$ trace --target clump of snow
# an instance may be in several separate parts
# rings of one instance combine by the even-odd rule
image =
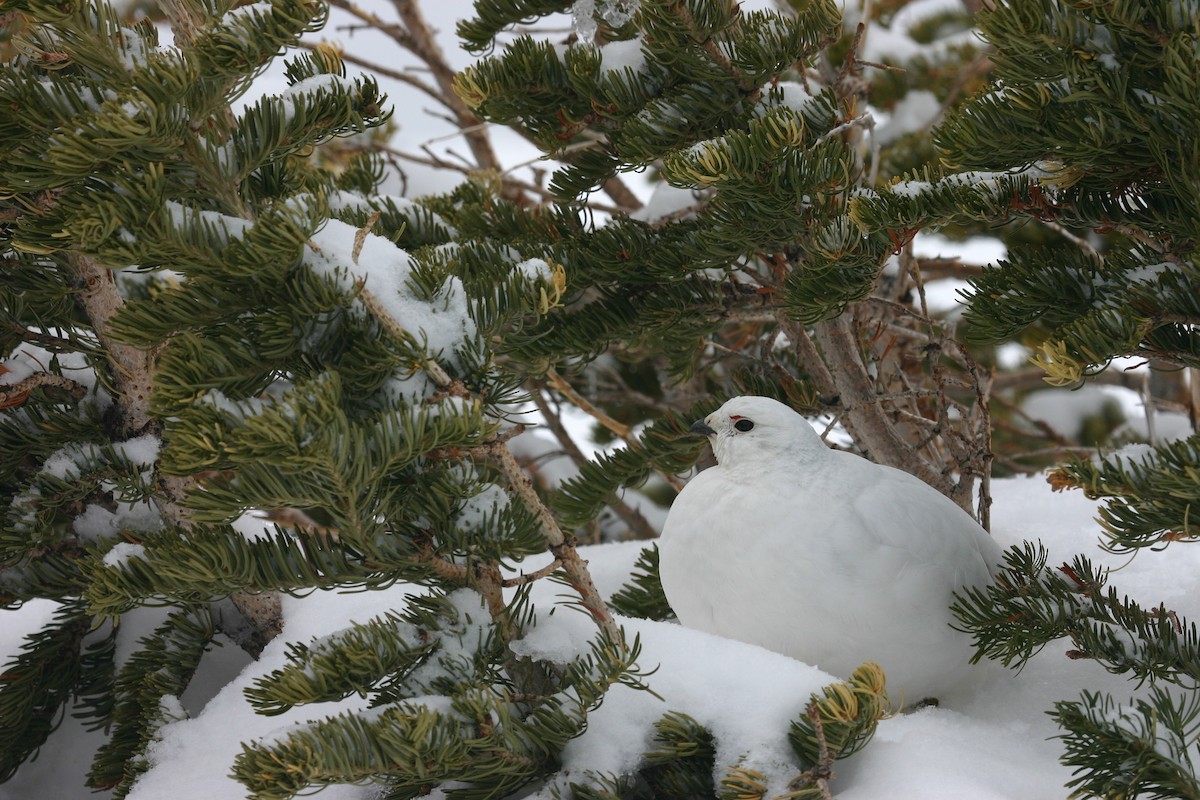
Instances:
[[[448,278],[434,298],[425,299],[412,286],[413,263],[409,254],[385,238],[369,233],[361,238],[362,246],[356,257],[354,251],[359,232],[352,226],[338,220],[329,220],[324,227],[310,238],[311,249],[305,253],[304,261],[315,274],[335,280],[348,292],[353,292],[359,282],[377,298],[389,315],[407,331],[424,342],[431,355],[457,365],[456,351],[475,338],[477,330],[469,311],[467,296],[460,280],[455,277]]]
[[[261,1],[233,8],[226,13],[224,19],[227,21],[235,20],[244,16],[270,16],[272,13],[272,3]]]
[[[963,14],[963,7],[955,0],[915,0],[900,8],[886,27],[875,21],[868,21],[862,56],[863,60],[895,64],[903,63],[917,57],[936,62],[944,58],[953,48],[968,44],[978,46],[978,40],[975,31],[967,25],[958,30],[939,36],[929,43],[918,42],[913,36],[913,30],[925,20],[946,14]]]
[[[190,207],[174,201],[164,202],[164,208],[173,226],[178,229],[193,226],[203,226],[220,234],[226,243],[235,238],[240,238],[254,224],[251,220],[214,211]]]
[[[598,28],[597,16],[610,26],[616,28],[626,24],[637,11],[641,0],[577,0],[570,8],[574,30],[582,42],[592,42]]]
[[[278,95],[284,106],[284,120],[289,122],[295,112],[295,108],[298,103],[304,102],[315,95],[335,89],[340,89],[348,93],[353,91],[354,87],[352,82],[347,79],[335,74],[322,73],[302,80],[288,87],[285,91]]]
[[[641,71],[645,65],[646,58],[640,37],[629,40],[609,42],[600,48],[601,63],[600,67],[603,72],[608,72],[620,70],[630,70],[636,73]]]
[[[530,258],[518,263],[515,268],[518,273],[531,280],[539,280],[550,281],[553,277],[553,269],[545,260],[538,258]]]
[[[601,707],[589,715],[587,731],[568,745],[563,754],[564,768],[574,774],[584,770],[619,773],[631,771],[652,743],[653,725],[669,710],[682,710],[715,733],[717,778],[726,767],[738,764],[762,772],[771,782],[771,796],[785,792],[787,781],[798,773],[786,737],[791,720],[799,718],[811,694],[836,679],[820,670],[781,655],[667,623],[623,618],[619,620],[628,638],[640,636],[643,648],[640,663],[649,669],[657,666],[659,671],[645,680],[661,698],[623,686],[610,688]],[[564,662],[587,650],[587,641],[596,633],[593,623],[582,614],[559,614],[542,620],[529,636],[513,645],[514,652]],[[753,658],[754,680],[746,680],[747,658]]]
[[[129,542],[119,542],[110,549],[105,555],[102,562],[109,567],[118,567],[124,565],[130,558],[140,558],[145,554],[145,549],[143,545]]]
[[[487,521],[509,504],[509,495],[500,487],[494,484],[487,484],[481,491],[465,501],[457,513],[457,524],[464,529],[479,529],[480,533],[486,535],[487,531],[484,526]]]
[[[33,360],[27,357],[23,358],[14,357],[0,362],[4,369],[0,374],[0,385],[15,385],[36,373],[38,369]]]
[[[381,388],[381,394],[386,398],[390,397],[400,401],[406,405],[412,406],[434,395],[438,389],[437,385],[429,377],[425,371],[419,369],[408,373],[391,377],[387,380]]]
[[[97,504],[88,504],[82,512],[72,522],[72,531],[82,539],[93,541],[118,534],[122,531],[154,531],[161,527],[162,522],[160,513],[156,507],[147,502],[131,503],[115,502],[116,510],[112,511]]]
[[[65,480],[80,473],[88,464],[94,464],[102,457],[100,448],[91,444],[84,445],[70,444],[53,453],[44,461],[40,472]],[[155,435],[146,435],[121,442],[112,443],[111,447],[118,456],[137,466],[148,468],[153,466],[157,458],[160,441]]]
[[[781,100],[780,105],[796,111],[803,112],[805,108],[815,97],[804,84],[796,81],[780,81],[776,86],[780,93]]]

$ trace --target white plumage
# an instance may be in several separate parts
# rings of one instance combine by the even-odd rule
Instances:
[[[951,690],[966,674],[971,651],[969,636],[950,628],[952,593],[963,586],[986,584],[1000,559],[1000,548],[968,514],[931,487],[908,473],[827,447],[805,419],[784,404],[765,397],[735,397],[691,429],[709,436],[718,464],[693,478],[674,501],[660,540],[660,575],[666,596],[683,625],[771,649],[845,678],[865,660],[882,665],[893,701],[915,702]]]

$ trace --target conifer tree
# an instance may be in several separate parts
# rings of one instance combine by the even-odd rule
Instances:
[[[542,239],[549,230],[566,232],[581,277],[590,239],[572,202],[534,209],[504,199],[487,175],[421,204],[378,194],[383,165],[366,153],[333,170],[311,157],[314,147],[385,124],[387,104],[370,78],[349,78],[336,51],[320,47],[287,62],[288,91],[233,109],[267,61],[324,22],[327,7],[295,0],[233,8],[230,2],[170,4],[174,45],[160,48],[152,24],[126,24],[102,1],[6,3],[4,21],[16,38],[0,77],[1,104],[15,112],[0,122],[0,257],[4,257],[3,518],[0,582],[6,607],[44,598],[61,604],[53,623],[29,637],[0,686],[4,777],[37,752],[66,712],[109,734],[88,772],[88,785],[124,797],[148,765],[147,749],[160,725],[186,712],[178,700],[216,645],[229,639],[255,657],[279,631],[279,593],[381,588],[405,580],[425,589],[408,603],[318,642],[291,645],[287,664],[248,689],[247,700],[263,715],[360,693],[373,708],[319,720],[268,742],[248,742],[231,770],[254,798],[282,798],[328,784],[376,780],[391,797],[413,797],[449,780],[460,797],[502,796],[554,776],[562,746],[585,729],[587,714],[617,682],[640,689],[637,640],[626,641],[563,528],[596,513],[567,493],[556,518],[513,457],[507,441],[521,430],[507,420],[524,373],[579,356],[578,340],[549,337],[537,321],[587,288],[564,275],[567,256]],[[860,747],[886,708],[881,673],[870,666],[794,722],[798,779],[819,793],[829,759]],[[815,51],[837,16],[823,5],[809,18],[757,17],[730,35],[750,61],[725,90],[757,95],[775,72]],[[573,589],[573,604],[597,622],[591,647],[567,663],[533,662],[508,648],[537,618],[527,585],[552,572]],[[650,781],[711,780],[712,765],[672,742],[709,735],[682,716],[662,720]],[[705,20],[649,6],[644,18],[680,42],[730,16]],[[661,468],[679,468],[695,451],[656,429],[640,448]],[[507,579],[500,567],[548,550],[554,561],[535,575]],[[130,614],[162,608],[154,630],[130,643]],[[798,136],[796,119],[758,125],[758,136]],[[265,512],[285,525],[247,536],[247,516]],[[753,788],[760,779],[736,768],[725,780]],[[578,180],[606,176],[584,160]]]
[[[1175,3],[1057,3],[1040,0],[1011,0],[979,15],[980,30],[997,51],[991,89],[950,113],[935,135],[948,167],[944,174],[923,173],[855,201],[850,214],[868,230],[915,230],[931,225],[1037,219],[1063,232],[1055,246],[1017,248],[971,283],[963,335],[985,343],[1025,334],[1039,342],[1035,359],[1052,385],[1078,385],[1104,370],[1118,356],[1138,356],[1169,368],[1195,368],[1200,355],[1196,307],[1200,155],[1194,122],[1200,91],[1196,16]],[[1193,692],[1200,677],[1200,639],[1195,625],[1164,606],[1146,608],[1127,598],[1083,555],[1048,570],[1046,550],[1029,543],[1006,554],[1008,577],[986,591],[972,591],[958,602],[959,619],[975,636],[979,654],[1017,667],[1053,640],[1070,638],[1072,658],[1093,659],[1110,671],[1152,684],[1149,697],[1128,702],[1091,691],[1057,703],[1051,712],[1064,729],[1065,763],[1077,769],[1070,785],[1081,796],[1196,797],[1200,792],[1192,757],[1200,716]],[[1200,439],[1195,436],[1135,455],[1073,460],[1051,475],[1057,489],[1076,488],[1104,501],[1100,518],[1105,548],[1148,558],[1198,538],[1190,510],[1200,488],[1197,478]]]
[[[153,26],[125,24],[100,0],[6,0],[0,22],[14,39],[0,71],[0,122],[0,410],[0,600],[9,609],[39,597],[62,603],[53,623],[30,637],[0,683],[0,778],[36,753],[66,709],[108,732],[88,784],[124,797],[147,765],[146,748],[216,644],[229,640],[256,656],[279,630],[279,594],[414,584],[409,602],[312,643],[289,642],[287,663],[245,692],[261,715],[361,694],[370,709],[322,719],[265,742],[246,742],[232,770],[253,798],[284,798],[328,784],[375,781],[389,798],[417,797],[442,784],[451,797],[506,797],[533,787],[560,798],[768,796],[764,776],[737,764],[715,764],[714,733],[677,711],[663,714],[636,775],[561,774],[561,752],[613,684],[644,688],[637,640],[627,641],[573,546],[610,508],[636,536],[654,533],[620,491],[689,467],[698,447],[680,436],[689,421],[736,392],[770,394],[841,424],[864,454],[916,473],[987,523],[991,378],[973,350],[924,307],[924,282],[949,265],[914,256],[911,239],[921,229],[971,230],[1026,219],[1038,230],[1003,234],[1053,245],[1016,251],[975,280],[962,333],[974,344],[1037,336],[1040,363],[1057,383],[1081,382],[1118,354],[1194,366],[1196,198],[1196,24],[1176,3],[1076,4],[1014,0],[978,16],[990,53],[973,40],[968,10],[905,20],[900,4],[876,3],[857,21],[826,0],[780,3],[781,11],[746,11],[731,0],[479,0],[458,34],[480,61],[455,77],[435,49],[415,1],[398,0],[392,25],[343,0],[330,2],[385,32],[428,64],[431,83],[403,76],[440,101],[463,131],[478,169],[452,194],[413,201],[380,193],[386,165],[371,151],[326,158],[331,140],[380,129],[390,112],[372,79],[346,76],[346,62],[388,70],[323,45],[288,57],[288,91],[233,110],[265,63],[325,22],[326,5],[288,0],[237,8],[228,0],[167,3],[175,46],[158,48]],[[1071,637],[1075,655],[1156,683],[1149,699],[1125,706],[1091,691],[1055,706],[1081,795],[1198,796],[1188,757],[1200,708],[1163,685],[1196,679],[1196,629],[1170,612],[1125,601],[1083,557],[1054,571],[1034,544],[1011,551],[1006,581],[960,599],[959,615],[985,655],[1016,665],[1052,639]],[[1109,500],[1103,521],[1114,549],[1160,548],[1188,540],[1197,452],[1191,439],[1144,458],[1071,463],[1056,479]],[[789,730],[797,770],[788,797],[827,797],[832,761],[864,747],[888,707],[883,673],[867,665],[814,699]],[[566,484],[539,493],[513,455],[513,404],[529,398],[554,426],[553,401],[577,404],[628,447],[579,466]],[[529,583],[553,574],[597,625],[594,640],[570,663],[531,662],[508,647],[550,613],[529,602]],[[504,174],[479,120],[511,126],[559,164],[546,187]],[[651,546],[612,608],[633,616],[668,617]],[[563,43],[524,26],[572,10],[578,35]],[[633,170],[653,171],[660,189],[643,209],[621,179]],[[161,607],[153,632],[130,643],[131,615]],[[517,578],[506,567],[549,550],[549,568]],[[240,533],[260,513],[278,522],[265,537]],[[899,29],[925,50],[889,50]],[[866,103],[894,114],[878,127]]]
[[[4,331],[2,597],[8,607],[39,597],[62,603],[53,624],[30,637],[0,688],[3,776],[37,751],[66,709],[111,732],[88,774],[90,786],[124,796],[145,765],[144,751],[220,634],[256,655],[278,631],[278,592],[416,582],[431,590],[402,613],[382,614],[320,647],[295,651],[295,664],[251,694],[263,712],[370,689],[390,708],[380,716],[331,719],[316,729],[328,758],[292,769],[285,754],[309,735],[248,749],[237,769],[257,797],[286,797],[306,787],[379,775],[400,795],[448,777],[516,787],[539,775],[610,683],[635,681],[636,643],[625,643],[574,550],[529,484],[499,431],[514,379],[495,368],[483,343],[500,325],[516,324],[556,291],[551,267],[490,252],[487,272],[449,274],[451,226],[435,210],[375,193],[382,165],[369,154],[332,173],[305,156],[320,143],[382,125],[389,114],[373,79],[349,77],[332,49],[293,57],[286,68],[290,89],[234,112],[231,106],[275,53],[325,22],[325,5],[287,1],[235,9],[229,3],[172,5],[175,46],[159,47],[153,25],[123,25],[111,7],[96,2],[8,4],[6,22],[22,29],[0,83],[6,114],[0,125]],[[505,648],[530,619],[523,590],[505,598],[498,564],[548,549],[599,627],[592,654],[560,670],[518,659]],[[355,737],[433,727],[430,753],[390,752],[364,761]],[[125,614],[144,607],[165,607],[160,625],[115,660]],[[303,523],[256,538],[234,527],[250,509],[287,510]],[[451,700],[446,709],[409,708],[402,701],[437,684]],[[462,202],[487,195],[481,186],[467,186]],[[427,756],[440,764],[441,778],[424,770]]]

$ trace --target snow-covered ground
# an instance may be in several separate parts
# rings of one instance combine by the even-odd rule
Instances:
[[[882,721],[874,741],[860,754],[836,765],[835,793],[840,800],[964,800],[1063,798],[1070,771],[1057,762],[1061,751],[1053,722],[1045,713],[1055,700],[1076,699],[1083,688],[1105,690],[1124,700],[1134,691],[1133,685],[1091,663],[1067,659],[1067,642],[1049,646],[1018,675],[992,667],[970,697]],[[719,760],[755,766],[783,778],[788,774],[787,722],[799,715],[810,694],[832,679],[817,669],[765,650],[664,623],[622,620],[628,635],[639,634],[643,647],[641,667],[659,670],[645,680],[663,698],[617,686],[590,719],[587,732],[568,746],[565,762],[572,771],[630,769],[648,744],[652,722],[669,710],[686,712],[712,729],[719,739]],[[306,642],[402,604],[409,588],[401,586],[379,592],[315,593],[303,598],[284,598],[285,629],[256,663],[244,664],[235,648],[225,647],[220,662],[210,665],[183,705],[195,706],[192,718],[169,723],[151,752],[153,765],[128,796],[133,800],[242,800],[246,791],[227,774],[242,741],[278,735],[287,727],[363,704],[360,699],[300,708],[278,717],[257,716],[241,692],[260,676],[283,666],[287,642]],[[1094,504],[1079,493],[1054,494],[1041,478],[1014,478],[994,482],[994,534],[1003,546],[1030,539],[1043,541],[1056,565],[1082,551],[1116,569],[1113,582],[1132,597],[1150,603],[1162,602],[1185,617],[1200,614],[1200,551],[1174,546],[1169,555],[1144,552],[1131,562],[1105,553],[1099,548]],[[68,719],[39,757],[0,787],[0,800],[83,800],[100,796],[81,787],[87,763],[100,740]],[[532,653],[564,657],[582,648],[592,630],[585,616],[562,609],[551,618],[544,613],[564,587],[542,581],[534,595],[544,620],[524,647]],[[642,545],[634,542],[584,548],[600,590],[608,596],[625,581]],[[19,647],[22,636],[48,619],[52,604],[37,601],[18,612],[7,612],[0,636],[0,658],[6,661]],[[344,786],[322,791],[322,800],[368,800],[372,788]],[[195,698],[216,693],[199,708]]]

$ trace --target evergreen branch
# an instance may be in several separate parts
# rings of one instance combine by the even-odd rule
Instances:
[[[364,68],[375,74],[412,86],[438,102],[445,102],[443,95],[435,88],[406,72],[389,68],[343,50],[338,53],[339,58],[348,63]],[[328,46],[324,43],[314,44],[307,42],[299,42],[298,47],[311,51]]]
[[[1076,768],[1067,787],[1072,789],[1071,797],[1142,797],[1163,800],[1197,800],[1200,796],[1200,782],[1197,778],[1193,756],[1197,739],[1200,735],[1200,698],[1194,693],[1179,695],[1154,686],[1146,699],[1138,698],[1127,704],[1118,704],[1109,696],[1085,690],[1079,701],[1059,701],[1050,713],[1066,732],[1059,736],[1065,747],[1064,765]]]
[[[543,740],[551,733],[561,746],[576,730],[564,713],[548,706],[534,724],[517,720],[504,703],[485,690],[477,690],[473,695],[453,699],[450,711],[437,711],[418,701],[391,705],[369,718],[356,714],[344,714],[295,729],[275,744],[244,745],[235,762],[233,775],[248,788],[253,800],[285,800],[312,786],[363,781],[386,774],[393,791],[421,792],[446,780],[485,784],[500,796],[532,780],[543,768],[535,753],[521,741],[521,735],[539,722],[537,732]]]
[[[234,776],[251,790],[252,797],[267,800],[288,798],[309,787],[359,781],[383,774],[395,789],[416,792],[449,780],[479,785],[458,791],[468,797],[501,796],[551,771],[562,747],[586,728],[586,714],[598,704],[609,687],[618,683],[645,690],[634,665],[641,648],[636,637],[630,645],[610,640],[602,633],[590,645],[590,654],[574,660],[563,673],[559,693],[543,696],[525,710],[514,704],[512,695],[495,691],[493,675],[452,674],[453,682],[443,678],[434,683],[449,694],[391,701],[374,715],[343,714],[296,728],[277,741],[244,745],[235,763]]]
[[[250,603],[258,592],[304,592],[312,587],[384,587],[404,578],[419,579],[429,576],[428,570],[404,559],[389,565],[390,571],[383,573],[384,564],[368,564],[338,544],[315,536],[299,538],[280,532],[269,538],[249,541],[225,527],[192,525],[188,528],[144,534],[139,539],[145,550],[115,566],[93,563],[85,593],[90,611],[102,616],[114,616],[144,605],[196,604],[215,601],[238,592],[246,592]]]
[[[856,668],[847,681],[832,684],[823,688],[820,696],[814,694],[801,718],[792,722],[788,735],[789,743],[799,759],[804,772],[790,787],[815,786],[819,791],[831,775],[832,761],[852,755],[867,745],[873,736],[879,721],[893,712],[886,690],[886,678],[879,665],[868,662]]]
[[[581,395],[563,378],[555,370],[551,369],[547,372],[547,379],[551,387],[565,396],[571,403],[591,416],[607,429],[618,436],[631,448],[639,448],[641,444],[630,428],[616,420]],[[683,489],[683,482],[673,474],[658,470],[658,474],[677,492]]]
[[[715,739],[712,733],[689,716],[676,712],[669,712],[655,722],[654,747],[645,753],[645,765],[641,774],[651,786],[656,797],[690,797],[712,795],[712,778],[716,752]]]
[[[510,487],[537,521],[550,551],[561,564],[568,581],[579,594],[583,605],[607,637],[621,642],[621,633],[603,599],[599,594],[583,560],[579,556],[574,543],[566,538],[554,517],[538,495],[529,477],[517,462],[504,440],[495,440],[478,448],[477,452],[497,464],[505,476]],[[506,642],[515,637],[515,631],[507,620],[507,607],[502,596],[502,580],[498,568],[479,564],[475,576],[477,583],[498,623],[507,631]],[[387,331],[398,338],[407,339],[409,334],[365,288],[360,288],[359,298]],[[437,385],[451,396],[471,397],[462,383],[453,379],[436,360],[429,358],[422,365]]]
[[[6,721],[0,728],[0,781],[7,781],[25,760],[36,752],[62,720],[61,708],[69,699],[80,676],[79,649],[84,636],[89,627],[89,620],[76,605],[67,604],[58,609],[51,625],[26,637],[21,650],[0,672],[0,718]]]
[[[1051,642],[1068,637],[1074,647],[1065,654],[1071,659],[1092,659],[1114,674],[1130,673],[1139,680],[1165,680],[1192,687],[1200,685],[1200,630],[1163,606],[1148,609],[1118,594],[1115,588],[1104,589],[1108,578],[1082,555],[1052,571],[1046,569],[1047,551],[1041,546],[1026,542],[1022,547],[1009,549],[1004,556],[1004,570],[992,585],[959,593],[952,608],[962,630],[973,635],[976,651],[973,660],[989,657],[1007,666],[1020,666]]]
[[[659,553],[657,545],[652,543],[641,551],[637,560],[630,581],[610,597],[609,605],[619,614],[632,617],[659,620],[673,619],[675,615],[669,604],[663,591],[659,577]]]
[[[1165,549],[1171,542],[1191,542],[1200,539],[1200,530],[1192,519],[1193,510],[1200,501],[1200,487],[1194,477],[1200,461],[1200,438],[1190,438],[1161,445],[1137,460],[1117,455],[1096,461],[1076,457],[1053,474],[1056,488],[1082,488],[1089,498],[1107,500],[1100,510],[1099,520],[1107,535],[1106,548],[1118,553],[1130,553],[1142,548]]]
[[[114,796],[123,799],[132,788],[134,782],[147,768],[146,749],[163,723],[171,720],[168,702],[181,696],[192,678],[201,658],[213,644],[216,628],[215,621],[205,608],[175,611],[151,634],[140,639],[137,650],[120,669],[113,688],[117,700],[111,716],[112,736],[97,752],[88,776],[88,785],[95,789],[115,789]]]
[[[592,518],[618,488],[632,486],[646,479],[653,468],[669,472],[682,472],[690,468],[700,442],[685,433],[691,421],[711,411],[713,401],[705,401],[689,410],[690,417],[673,414],[663,415],[643,431],[637,448],[623,448],[600,456],[582,466],[578,476],[564,482],[551,501],[569,524],[580,525]]]
[[[341,700],[354,694],[366,695],[384,681],[395,687],[404,687],[411,672],[442,649],[441,631],[459,624],[454,606],[435,597],[412,603],[403,615],[387,613],[310,644],[289,643],[285,666],[259,678],[243,692],[259,714],[280,715],[297,705]]]
[[[467,50],[477,55],[491,49],[496,35],[510,26],[562,11],[564,7],[563,0],[494,0],[490,2],[476,2],[473,16],[458,21],[457,32]]]

